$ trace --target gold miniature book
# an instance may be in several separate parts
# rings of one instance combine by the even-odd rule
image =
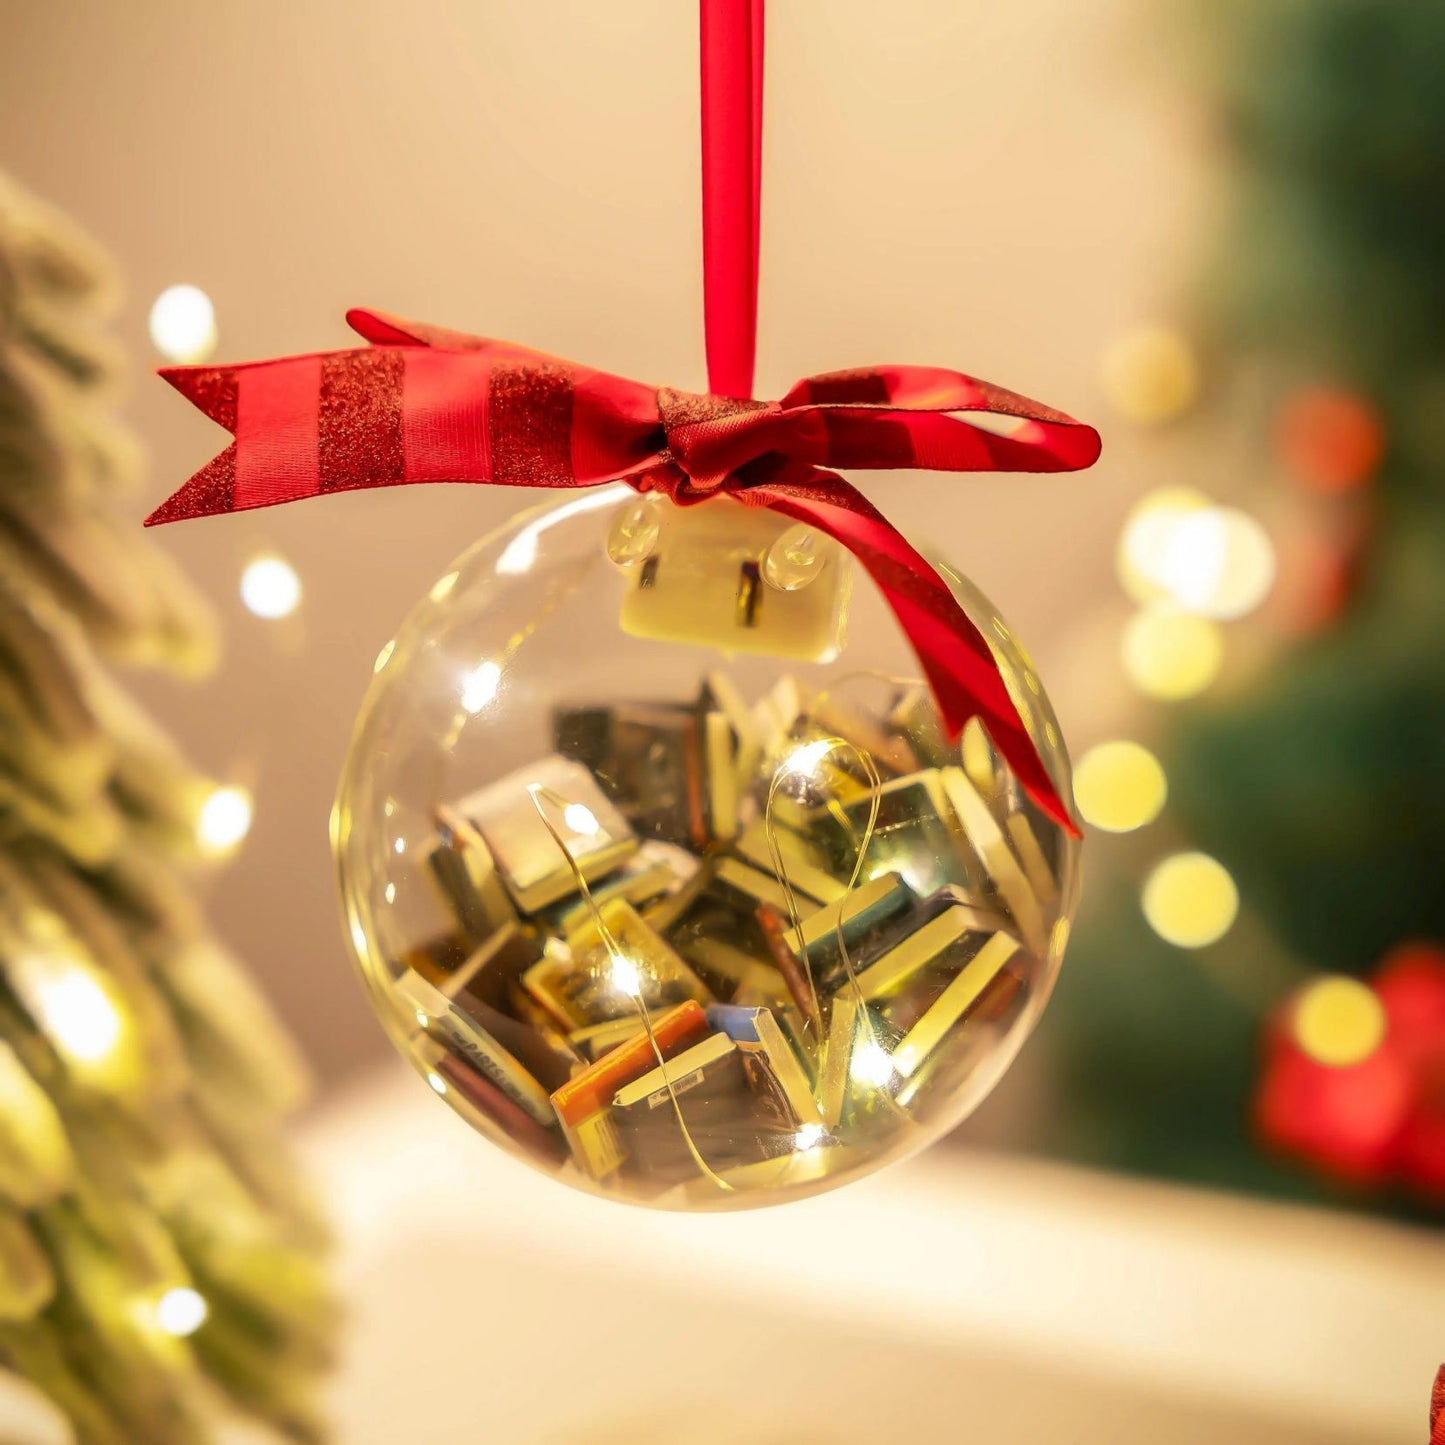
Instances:
[[[428,869],[457,925],[470,937],[480,942],[495,929],[517,917],[497,872],[493,857],[479,831],[463,816],[443,804],[436,809],[437,837],[427,853]]]
[[[528,1070],[492,1036],[417,973],[409,971],[398,977],[393,988],[414,1017],[416,1029],[447,1045],[508,1098],[540,1124],[551,1126],[554,1118],[548,1093]]]
[[[638,840],[624,817],[602,791],[591,772],[581,764],[554,753],[457,802],[454,810],[473,824],[488,845],[505,888],[523,913],[532,913],[578,891],[574,866],[589,882],[611,871],[638,848]],[[562,840],[559,845],[538,810],[541,806]]]
[[[544,916],[547,924],[566,937],[590,920],[592,907],[619,897],[639,908],[666,897],[682,887],[697,869],[697,860],[679,848],[652,840],[645,840],[637,852],[618,869],[590,886],[591,902],[585,897],[575,896],[551,907]]]
[[[1030,952],[1039,959],[1046,955],[1047,938],[1040,902],[1009,842],[994,816],[963,769],[950,767],[941,771],[944,789],[969,841],[982,863]]]
[[[1058,902],[1058,886],[1027,816],[1020,811],[1008,815],[1006,826],[1011,841],[1037,898],[1045,910],[1052,909]]]
[[[856,975],[856,983],[865,1000],[872,1002],[892,994],[929,966],[945,962],[950,951],[972,933],[993,933],[996,926],[990,917],[961,904],[954,904],[908,935]],[[851,986],[845,982],[839,982],[840,990]]]
[[[819,904],[839,902],[847,891],[846,882],[824,870],[822,853],[810,847],[800,835],[785,827],[775,825],[772,830],[772,842],[777,845],[778,858],[774,858],[768,831],[760,821],[745,830],[736,839],[735,848],[745,863],[785,881],[800,898]],[[778,872],[778,862],[782,864],[782,873]]]
[[[845,804],[838,813],[815,809],[806,832],[827,854],[829,871],[847,879],[862,849],[868,876],[884,870],[899,870],[917,894],[924,897],[951,883],[978,893],[984,882],[979,865],[948,800],[940,770],[929,770],[886,781],[882,787]]]
[[[914,901],[914,895],[897,873],[884,873],[852,891],[840,902],[827,905],[806,917],[784,935],[788,947],[800,957],[805,954],[815,962],[833,957],[842,946],[851,951],[868,932],[879,927]]]
[[[818,1092],[819,1111],[825,1126],[830,1129],[837,1128],[842,1120],[847,1106],[853,1052],[857,1037],[861,1006],[856,991],[850,988],[833,1000]]]
[[[632,1037],[606,1054],[553,1093],[550,1101],[578,1163],[592,1179],[604,1179],[622,1165],[625,1155],[610,1109],[617,1090],[654,1069],[659,1052],[664,1059],[689,1047],[708,1032],[704,1010],[691,999],[657,1018],[650,1035],[642,1025]]]
[[[716,1005],[706,1010],[709,1024],[725,1033],[743,1050],[753,1050],[762,1055],[781,1088],[798,1125],[821,1122],[821,1115],[809,1077],[792,1045],[769,1008]]]
[[[994,934],[945,989],[917,1023],[909,1030],[892,1054],[894,1070],[903,1078],[909,1078],[938,1046],[951,1029],[963,1019],[1019,948],[1018,940],[1005,933]]]

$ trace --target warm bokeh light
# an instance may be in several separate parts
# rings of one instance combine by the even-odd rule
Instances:
[[[204,1323],[209,1313],[207,1303],[201,1294],[189,1287],[178,1287],[168,1290],[156,1304],[156,1319],[162,1331],[176,1337],[184,1337],[194,1334]]]
[[[1295,1039],[1300,1048],[1318,1063],[1334,1067],[1350,1067],[1361,1063],[1373,1054],[1385,1037],[1387,1020],[1384,1008],[1376,994],[1363,982],[1347,976],[1328,976],[1310,984],[1297,998],[1292,1015],[1292,1026]]]
[[[1135,424],[1154,425],[1178,418],[1194,404],[1199,390],[1199,370],[1194,351],[1187,339],[1175,330],[1160,326],[1141,326],[1120,336],[1105,349],[1101,364],[1101,383],[1109,401],[1119,413]]]
[[[156,299],[149,314],[149,333],[157,351],[169,361],[180,364],[192,364],[204,361],[212,354],[218,339],[213,306],[208,296],[196,286],[183,284],[167,287]]]
[[[294,568],[280,556],[264,555],[254,559],[245,566],[240,579],[240,594],[247,609],[257,617],[270,620],[280,619],[294,612],[301,599],[301,582]]]
[[[1142,905],[1147,922],[1162,939],[1181,948],[1201,948],[1216,942],[1230,929],[1238,913],[1238,891],[1229,873],[1218,861],[1201,852],[1184,852],[1167,857],[1154,868],[1143,886]]]
[[[1084,820],[1095,827],[1112,832],[1125,832],[1142,827],[1156,818],[1163,807],[1167,793],[1167,782],[1161,765],[1149,750],[1134,741],[1117,740],[1098,744],[1086,751],[1079,760],[1074,775],[1075,801]]]
[[[212,856],[223,855],[235,849],[249,832],[253,815],[252,799],[248,791],[238,786],[226,785],[214,788],[204,802],[197,821],[197,838],[204,852]]]
[[[1146,695],[1165,700],[1178,700],[1198,695],[1216,679],[1223,663],[1223,639],[1217,624],[1168,605],[1140,610],[1125,627],[1122,640],[1122,662],[1128,678]]]
[[[63,1056],[83,1064],[99,1063],[112,1053],[120,1039],[122,1022],[119,1012],[98,981],[79,967],[47,974],[37,979],[34,989],[34,1002],[42,1028]]]
[[[1300,483],[1314,490],[1328,494],[1347,492],[1369,481],[1377,469],[1385,449],[1385,431],[1378,411],[1368,399],[1344,388],[1320,387],[1299,391],[1281,407],[1276,428],[1276,442],[1282,462]]]
[[[1264,528],[1253,518],[1234,508],[1208,507],[1180,517],[1171,532],[1160,560],[1160,578],[1170,599],[1183,610],[1208,618],[1231,619],[1242,617],[1259,606],[1271,590],[1276,570],[1274,546]]]
[[[1213,505],[1208,497],[1196,489],[1183,486],[1167,486],[1147,492],[1131,509],[1122,527],[1116,554],[1116,571],[1123,590],[1137,603],[1158,602],[1167,595],[1162,568],[1174,533],[1182,519]]]
[[[1239,618],[1258,606],[1268,594],[1276,575],[1275,551],[1268,534],[1256,520],[1238,509],[1215,506],[1204,494],[1187,487],[1165,487],[1146,494],[1129,513],[1122,530],[1115,563],[1121,585],[1131,598],[1140,603],[1168,602],[1184,611],[1216,619]]]

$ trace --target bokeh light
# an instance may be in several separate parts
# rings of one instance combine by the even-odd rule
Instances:
[[[1368,399],[1344,388],[1318,387],[1299,391],[1280,408],[1276,430],[1276,443],[1282,462],[1302,485],[1327,494],[1344,493],[1369,482],[1377,469],[1385,449],[1384,425],[1377,410]]]
[[[1216,623],[1168,605],[1144,609],[1131,618],[1124,630],[1122,641],[1122,663],[1131,682],[1148,696],[1164,700],[1178,700],[1194,696],[1206,689],[1217,677],[1223,662],[1223,639]]]
[[[1181,948],[1202,948],[1215,942],[1227,933],[1238,913],[1238,892],[1232,877],[1218,861],[1201,852],[1184,852],[1167,857],[1154,868],[1143,886],[1142,905],[1147,922],[1162,939]]]
[[[156,1306],[156,1320],[162,1330],[168,1334],[180,1338],[194,1334],[205,1321],[209,1313],[207,1303],[201,1294],[189,1287],[177,1287],[169,1290],[161,1297]]]
[[[197,839],[203,851],[212,856],[221,856],[235,849],[249,832],[254,809],[250,795],[244,788],[227,785],[214,788],[207,797],[200,810],[197,823]]]
[[[1300,1049],[1320,1064],[1335,1067],[1348,1067],[1361,1063],[1372,1055],[1384,1039],[1387,1021],[1384,1008],[1376,994],[1364,982],[1345,976],[1328,976],[1309,985],[1297,998],[1292,1013],[1293,1034]]]
[[[34,992],[39,1022],[62,1056],[84,1064],[93,1064],[104,1060],[115,1048],[120,1039],[122,1024],[120,1013],[98,980],[77,966],[38,979]]]
[[[1259,606],[1271,590],[1276,570],[1275,551],[1268,535],[1255,519],[1234,508],[1210,507],[1182,517],[1174,527],[1160,563],[1165,590],[1181,609],[1205,617],[1224,620],[1242,617]]]
[[[1101,364],[1101,381],[1108,400],[1123,417],[1141,425],[1155,425],[1175,419],[1193,406],[1199,392],[1199,368],[1193,349],[1186,338],[1175,330],[1159,326],[1144,326],[1126,332],[1106,347]]]
[[[1212,505],[1208,497],[1196,489],[1184,486],[1166,486],[1149,491],[1132,507],[1124,522],[1116,554],[1116,569],[1122,588],[1135,602],[1148,603],[1162,600],[1167,594],[1162,567],[1172,536],[1183,519]]]
[[[240,592],[244,604],[251,613],[260,618],[274,620],[286,617],[295,611],[301,599],[301,582],[294,568],[280,556],[264,555],[255,558],[246,565],[240,578]]]
[[[208,296],[194,285],[181,284],[166,288],[155,300],[149,314],[149,334],[158,352],[169,361],[180,364],[193,364],[206,360],[214,351],[218,338],[213,305]]]
[[[1171,602],[1181,610],[1216,619],[1239,618],[1255,608],[1265,599],[1274,581],[1276,566],[1274,547],[1262,525],[1239,509],[1214,506],[1205,495],[1188,487],[1167,487],[1150,492],[1131,510],[1122,530],[1115,563],[1120,582],[1131,598],[1142,603]]]
[[[1105,831],[1124,832],[1142,827],[1156,818],[1163,807],[1167,793],[1167,782],[1161,765],[1149,750],[1134,741],[1118,740],[1098,744],[1086,751],[1078,761],[1074,775],[1075,802],[1085,821]]]

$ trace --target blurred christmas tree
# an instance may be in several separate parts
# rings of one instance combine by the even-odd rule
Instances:
[[[1311,1178],[1411,1207],[1445,1204],[1445,651],[1445,84],[1445,6],[1426,0],[1240,0],[1207,7],[1189,53],[1208,53],[1208,95],[1231,166],[1229,216],[1187,334],[1137,339],[1112,359],[1115,396],[1138,422],[1171,419],[1190,400],[1192,355],[1200,357],[1206,403],[1179,426],[1186,465],[1244,508],[1270,515],[1282,555],[1278,593],[1256,619],[1217,626],[1248,607],[1210,605],[1231,586],[1233,513],[1179,491],[1146,500],[1124,534],[1122,573],[1145,610],[1125,641],[1136,682],[1169,701],[1157,741],[1169,806],[1158,822],[1127,838],[1094,841],[1092,904],[1050,1021],[1064,1083],[1051,1147],[1072,1155],[1197,1180],[1290,1192],[1314,1189]],[[1147,793],[1147,780],[1116,753],[1113,782]],[[1220,685],[1208,689],[1221,641],[1232,657]],[[1273,629],[1269,659],[1242,660]],[[1243,433],[1247,472],[1241,480],[1234,447]],[[1151,821],[1144,802],[1119,828]],[[1275,1161],[1281,1151],[1306,1161],[1309,1172]],[[1151,874],[1177,848],[1186,861]],[[1231,929],[1234,881],[1242,911]]]
[[[115,502],[133,463],[130,440],[107,406],[118,357],[101,330],[110,290],[101,258],[64,221],[0,178],[0,1360],[55,1401],[79,1441],[156,1445],[206,1439],[220,1414],[249,1412],[302,1439],[315,1435],[308,1395],[328,1355],[331,1311],[319,1262],[325,1238],[288,1165],[279,1128],[305,1086],[296,1052],[230,957],[210,938],[188,882],[202,851],[197,827],[214,792],[105,672],[110,662],[196,672],[213,657],[213,628],[205,607]]]

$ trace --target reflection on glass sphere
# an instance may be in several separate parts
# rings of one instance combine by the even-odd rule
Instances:
[[[1077,845],[1029,801],[977,722],[950,745],[908,645],[881,599],[833,542],[725,498],[685,509],[612,486],[527,514],[471,549],[408,618],[378,662],[341,781],[332,830],[350,936],[375,1007],[395,1041],[439,1095],[486,1136],[569,1184],[620,1199],[675,1209],[744,1208],[828,1189],[914,1151],[959,1123],[994,1085],[1037,1018],[1057,973],[1077,893]],[[1068,764],[1049,705],[1011,635],[976,591],[947,572],[961,602],[986,633],[1061,794],[1068,796]]]

